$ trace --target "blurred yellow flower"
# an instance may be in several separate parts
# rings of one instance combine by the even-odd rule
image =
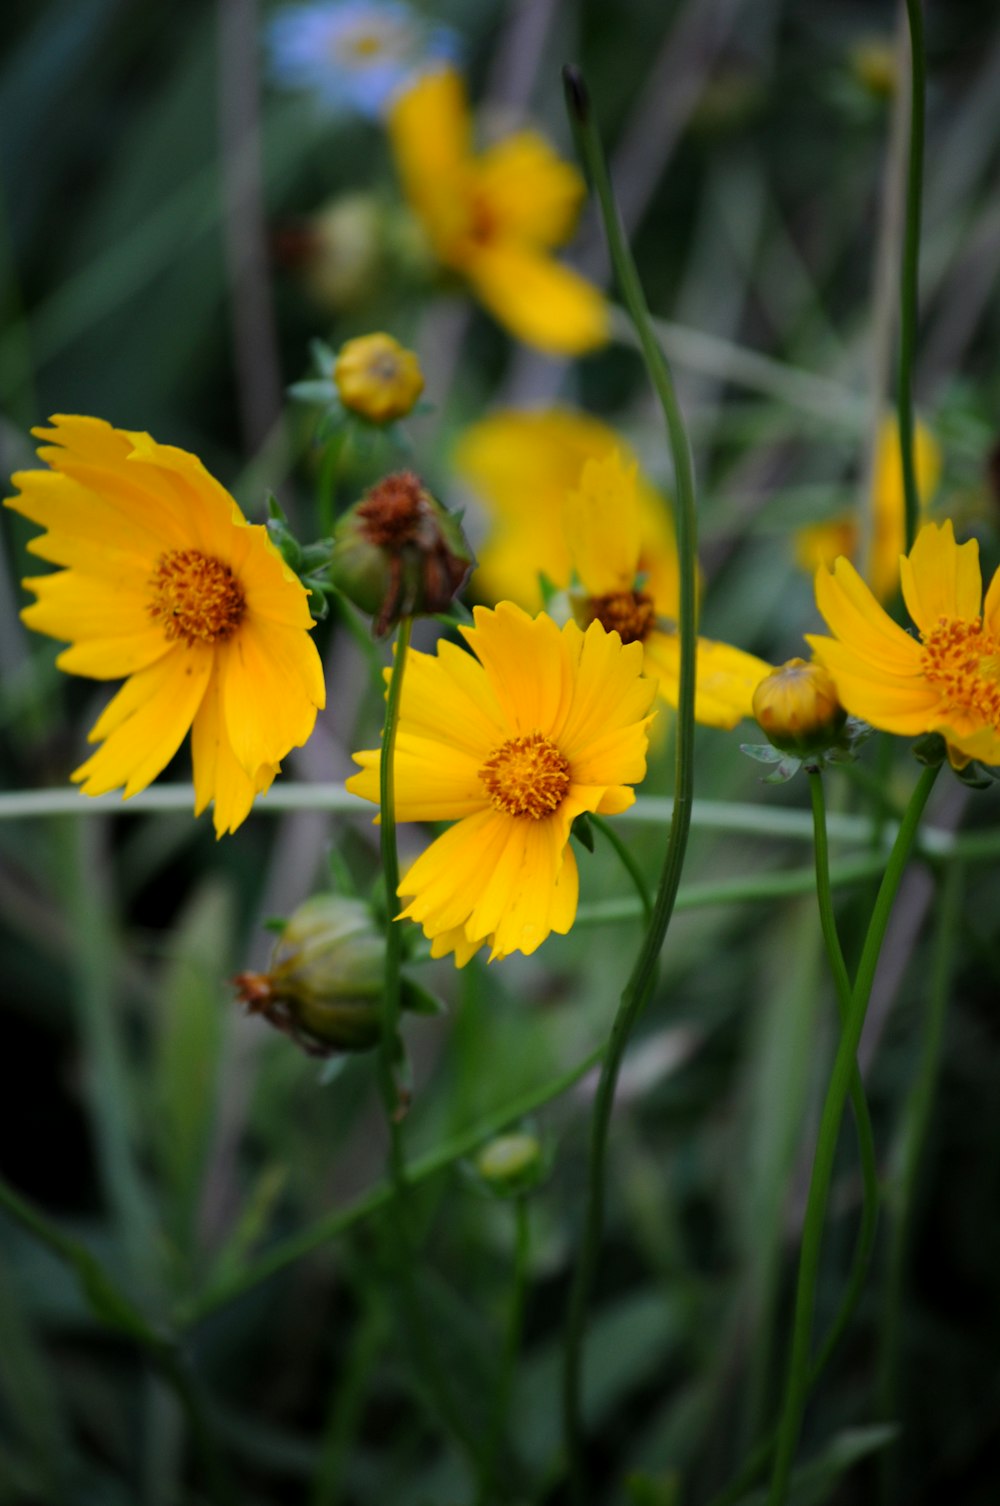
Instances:
[[[519,131],[478,153],[473,150],[471,120],[464,85],[456,71],[444,69],[424,76],[397,98],[389,117],[390,138],[406,196],[423,225],[439,262],[464,277],[487,309],[519,339],[553,353],[576,356],[608,340],[608,306],[597,289],[577,273],[555,261],[551,253],[570,238],[586,189],[576,169],[559,159],[547,142],[534,131]]]
[[[500,410],[464,430],[452,458],[458,475],[469,485],[488,514],[492,528],[477,552],[479,563],[474,579],[477,592],[489,601],[512,600],[532,611],[544,604],[538,578],[540,573],[559,588],[569,584],[573,563],[564,523],[563,506],[567,493],[578,485],[585,462],[619,452],[626,465],[635,459],[630,449],[611,428],[596,418],[569,410],[532,411]],[[675,539],[668,503],[639,471],[634,486],[639,520],[639,567],[655,600],[677,601],[679,586]]]
[[[585,461],[577,490],[567,492],[563,508],[565,533],[575,569],[586,595],[575,604],[583,626],[594,620],[620,633],[623,641],[643,643],[645,673],[657,679],[660,693],[673,708],[679,699],[680,641],[676,628],[679,600],[674,549],[674,571],[661,571],[658,579],[641,574],[640,520],[637,493],[637,465],[624,462],[616,450],[601,459]],[[730,728],[750,713],[754,690],[772,667],[756,657],[727,644],[698,637],[696,648],[695,719],[705,725]]]
[[[908,737],[936,731],[947,741],[951,761],[958,769],[974,758],[989,764],[1000,764],[1000,572],[995,573],[984,602],[977,541],[956,545],[951,521],[923,526],[908,557],[901,560],[901,585],[906,606],[919,632],[918,640],[894,623],[848,561],[839,559],[832,574],[822,567],[816,577],[816,604],[835,638],[808,637],[817,660],[831,673],[844,708],[877,728]]]
[[[404,821],[454,821],[404,874],[397,893],[408,902],[400,914],[421,924],[436,956],[453,951],[459,967],[486,941],[493,960],[517,951],[530,955],[552,931],[567,933],[576,915],[579,876],[569,840],[572,823],[582,812],[617,814],[634,802],[633,785],[645,778],[649,709],[656,687],[642,676],[642,651],[593,623],[585,633],[572,621],[560,629],[545,613],[533,618],[507,601],[494,610],[475,608],[475,627],[460,629],[473,654],[442,640],[435,655],[412,652],[407,659],[396,748],[395,785],[397,819]],[[349,790],[378,803],[380,751],[354,754],[362,770],[348,781]]]
[[[888,418],[882,423],[876,454],[873,487],[873,524],[871,540],[862,573],[881,602],[890,602],[899,588],[899,560],[905,548],[905,506],[898,423],[895,418]],[[860,530],[854,516],[847,515],[798,530],[795,542],[796,559],[800,567],[812,574],[821,566],[831,568],[838,557],[853,557],[859,548]],[[941,452],[928,427],[918,422],[915,428],[914,442],[916,478],[921,508],[926,509],[937,487],[941,469]]]
[[[164,769],[191,728],[196,816],[213,800],[216,834],[235,829],[248,815],[255,795],[267,791],[287,751],[307,741],[325,696],[320,660],[308,633],[312,626],[305,589],[284,563],[262,527],[249,525],[232,497],[210,476],[196,456],[94,418],[57,416],[35,434],[51,443],[37,452],[50,469],[21,472],[12,478],[21,491],[4,504],[49,530],[29,543],[28,550],[63,569],[23,582],[38,599],[20,614],[29,627],[71,644],[55,661],[65,671],[101,680],[128,677],[88,735],[102,746],[71,777],[90,796],[123,786],[125,798],[145,788]]]
[[[424,380],[418,356],[385,332],[377,332],[350,340],[341,347],[333,371],[334,384],[345,407],[376,424],[385,424],[407,416],[423,392]]]

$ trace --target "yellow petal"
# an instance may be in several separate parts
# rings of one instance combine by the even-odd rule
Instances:
[[[136,512],[90,490],[68,476],[48,470],[16,472],[12,479],[22,494],[5,499],[4,505],[46,528],[49,532],[30,541],[28,551],[55,564],[77,567],[97,575],[127,561],[140,581],[149,577],[164,546],[163,540],[147,528]]]
[[[597,750],[605,747],[607,738],[624,728],[633,740],[634,756],[645,754],[644,722],[656,692],[655,682],[642,677],[643,649],[637,642],[623,647],[617,635],[608,633],[595,621],[582,636],[574,624],[567,624],[562,633],[576,648],[578,663],[573,703],[564,723],[558,731],[559,744],[572,765],[576,781],[598,784],[616,784],[630,782],[630,776],[605,765]]]
[[[474,172],[474,184],[491,222],[501,237],[510,236],[544,248],[563,244],[572,233],[585,193],[585,185],[579,172],[570,164],[561,160],[547,141],[532,130],[511,135],[485,151],[477,159]]]
[[[226,733],[221,708],[221,681],[217,671],[212,676],[192,726],[191,750],[195,793],[195,816],[199,815],[214,801],[213,822],[217,837],[237,829],[247,817],[257,794],[266,792],[278,771],[277,766],[264,765],[252,779],[237,761]]]
[[[903,595],[910,615],[924,636],[929,635],[942,619],[971,621],[979,615],[982,598],[982,580],[980,571],[978,542],[974,539],[960,546],[956,544],[951,521],[947,520],[941,527],[929,523],[921,529],[908,557],[903,559],[900,566]]]
[[[481,663],[508,728],[506,738],[539,731],[549,736],[557,736],[573,696],[573,653],[568,636],[544,613],[533,619],[514,603],[503,602],[493,611],[478,606],[474,611],[475,628],[460,630]]]
[[[569,924],[575,918],[576,896],[557,896],[557,886],[563,867],[566,844],[556,822],[544,820],[512,823],[524,828],[510,839],[520,860],[518,875],[507,904],[493,932],[493,960],[517,951],[530,956],[552,932],[554,917],[563,922],[570,897],[572,902]]]
[[[512,237],[478,247],[464,269],[479,298],[501,324],[519,339],[543,351],[561,355],[581,355],[606,343],[609,337],[608,307],[601,293],[581,275]]]
[[[889,618],[851,564],[843,559],[838,559],[833,575],[822,569],[816,574],[815,589],[818,609],[832,632],[863,660],[890,673],[913,673],[920,663],[920,646]]]
[[[468,228],[470,210],[471,126],[464,86],[458,74],[449,68],[424,75],[397,98],[388,118],[389,136],[405,195],[420,218],[439,257],[450,263]]]
[[[101,794],[123,785],[125,798],[145,788],[160,773],[178,749],[197,712],[210,677],[213,660],[213,650],[200,646],[184,652],[176,651],[133,677],[120,694],[129,713],[122,719],[122,703],[117,696],[102,720],[113,728],[98,751],[71,775],[89,795]]]
[[[22,611],[22,620],[34,630],[64,641],[70,641],[144,634],[151,625],[146,592],[135,588],[132,580],[126,575],[111,590],[107,581],[86,576],[75,570],[62,570],[44,576],[25,579],[24,586],[36,594],[37,601]]]
[[[217,649],[222,685],[222,705],[227,737],[237,760],[251,778],[262,765],[278,765],[291,748],[303,745],[313,730],[317,710],[325,701],[322,670],[314,644],[306,633],[274,623],[260,624],[249,617],[232,637]]]
[[[637,465],[623,462],[616,449],[602,459],[590,459],[584,463],[578,489],[567,492],[563,512],[564,526],[577,574],[591,597],[630,591],[634,588],[640,549],[638,506],[636,495]]]
[[[492,938],[469,940],[462,925],[447,931],[442,931],[432,939],[430,951],[431,958],[438,959],[453,953],[456,967],[462,970],[486,942],[492,945]]]
[[[696,642],[695,720],[702,725],[731,729],[742,719],[752,715],[753,692],[772,667],[764,661],[731,645],[699,637]],[[679,701],[680,641],[676,634],[653,633],[645,645],[645,673],[656,677],[659,694],[675,709]]]
[[[471,912],[485,875],[491,872],[503,853],[514,820],[489,808],[456,823],[435,840],[407,871],[399,886],[399,895],[411,901],[400,914],[421,923],[430,937],[465,923]]]

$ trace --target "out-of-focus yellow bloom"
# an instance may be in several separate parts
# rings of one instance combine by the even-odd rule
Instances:
[[[846,719],[846,714],[838,699],[836,686],[830,674],[821,664],[794,658],[771,671],[757,686],[752,699],[753,715],[772,744],[783,752],[804,756],[828,748],[840,732]]]
[[[570,238],[585,191],[580,173],[559,158],[540,134],[521,130],[479,153],[473,151],[471,119],[463,81],[452,69],[444,69],[424,76],[397,98],[389,118],[390,136],[405,194],[423,225],[439,263],[463,276],[489,311],[517,337],[545,351],[573,356],[592,349],[608,340],[608,306],[598,290],[577,273],[555,261],[552,252]]]
[[[874,37],[863,40],[852,49],[849,59],[851,72],[858,81],[871,95],[881,99],[891,98],[895,94],[898,84],[898,70],[896,49],[891,39]]]
[[[145,788],[171,760],[190,728],[196,815],[213,801],[216,834],[235,829],[247,816],[255,796],[268,790],[287,752],[307,741],[326,696],[306,593],[260,526],[249,525],[236,503],[194,455],[90,417],[55,416],[51,428],[33,431],[47,443],[38,456],[50,469],[21,472],[12,477],[21,492],[4,503],[48,530],[28,545],[30,551],[62,569],[23,582],[38,599],[20,614],[30,628],[69,643],[55,661],[65,671],[101,680],[126,679],[88,734],[101,747],[70,777],[92,796],[123,786],[126,798]]]
[[[957,546],[950,519],[941,526],[925,525],[901,565],[901,585],[906,606],[919,632],[919,640],[893,622],[847,560],[839,559],[832,574],[821,568],[816,577],[816,603],[834,637],[808,637],[813,653],[834,679],[841,702],[849,712],[883,730],[908,737],[936,731],[947,741],[951,763],[959,769],[974,758],[988,764],[1000,764],[1000,570],[995,574],[984,599],[976,540]]]
[[[350,340],[340,350],[333,372],[335,385],[344,406],[376,424],[387,423],[404,417],[411,411],[424,389],[424,378],[417,355],[386,333],[378,332]]]
[[[645,673],[657,679],[659,692],[673,708],[679,699],[680,641],[675,625],[680,602],[674,548],[673,569],[660,572],[660,589],[640,574],[640,534],[636,465],[624,463],[616,450],[606,457],[585,462],[577,489],[567,494],[564,504],[565,531],[575,569],[587,595],[576,603],[582,627],[595,619],[621,635],[623,642],[642,642]],[[727,644],[698,637],[696,648],[695,720],[705,725],[730,728],[750,712],[754,689],[771,668],[766,662]]]
[[[566,535],[563,508],[567,492],[578,486],[585,462],[618,452],[625,466],[636,459],[627,444],[605,423],[582,413],[559,409],[534,412],[501,410],[464,430],[453,456],[457,473],[472,489],[488,514],[492,528],[477,552],[479,563],[475,578],[476,592],[488,601],[513,600],[531,611],[542,606],[539,573],[559,588],[568,585],[574,562]],[[639,538],[638,569],[646,576],[647,588],[656,600],[676,602],[679,590],[676,545],[668,503],[641,472],[637,471],[634,486]]]
[[[579,877],[569,840],[572,823],[582,812],[616,815],[634,803],[633,785],[644,779],[653,685],[642,677],[642,652],[594,623],[584,632],[572,621],[560,628],[545,613],[533,618],[508,601],[491,610],[475,608],[475,627],[459,629],[473,654],[442,640],[433,655],[410,651],[403,685],[394,769],[397,820],[455,822],[408,868],[397,893],[408,902],[400,914],[421,924],[436,957],[453,951],[459,967],[486,941],[493,960],[516,951],[531,955],[552,931],[567,933],[576,915]],[[346,784],[358,796],[378,803],[380,750],[368,750],[353,755],[362,768]]]
[[[869,550],[861,572],[879,601],[888,602],[895,596],[899,586],[899,560],[905,548],[905,504],[898,424],[894,418],[887,418],[882,425],[877,448],[873,484],[873,526]],[[847,515],[798,530],[795,542],[796,559],[800,567],[812,574],[821,566],[831,568],[839,557],[852,557],[859,547],[860,531],[854,516]],[[918,422],[915,428],[914,442],[916,481],[921,508],[926,509],[936,490],[941,470],[941,452],[928,427]]]

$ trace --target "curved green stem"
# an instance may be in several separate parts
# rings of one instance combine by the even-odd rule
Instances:
[[[843,1029],[822,1112],[808,1198],[799,1263],[793,1335],[773,1476],[766,1506],[782,1506],[787,1498],[791,1470],[799,1437],[809,1381],[809,1349],[826,1211],[842,1116],[856,1068],[856,1054],[865,1020],[875,972],[891,911],[921,817],[938,772],[935,767],[923,770],[901,823],[874,906],[855,981],[847,1021]]]
[[[642,908],[644,920],[648,926],[652,917],[653,901],[648,885],[640,867],[628,849],[609,822],[595,814],[590,814],[588,819],[607,841],[630,877],[638,895]]]
[[[652,916],[616,1014],[596,1095],[591,1127],[587,1204],[581,1247],[570,1298],[566,1335],[563,1403],[566,1446],[573,1500],[586,1500],[581,1399],[583,1350],[590,1294],[596,1273],[603,1227],[604,1168],[609,1127],[620,1065],[631,1031],[652,994],[660,954],[673,911],[687,844],[692,808],[696,626],[696,519],[693,468],[687,436],[668,364],[656,338],[632,256],[619,217],[598,132],[592,120],[589,97],[582,76],[574,69],[563,69],[567,106],[578,150],[598,200],[614,270],[666,422],[675,472],[680,590],[678,612],[680,676],[677,714],[674,804],[669,837]]]
[[[912,547],[918,524],[920,511],[914,453],[913,370],[919,308],[919,255],[924,145],[925,77],[922,0],[906,0],[910,39],[911,69],[910,136],[906,202],[906,216],[901,275],[900,336],[897,402],[905,504],[906,552]]]
[[[897,1175],[889,1191],[890,1233],[879,1365],[879,1400],[882,1419],[889,1420],[895,1413],[898,1382],[898,1345],[906,1267],[921,1158],[931,1117],[940,1069],[944,1033],[965,872],[957,863],[946,871],[941,887],[936,940],[926,1015],[920,1035],[921,1047],[917,1072],[903,1111]],[[894,1447],[883,1454],[883,1500],[896,1500],[895,1477],[898,1454]]]
[[[487,1506],[493,1495],[497,1461],[507,1422],[517,1362],[521,1347],[529,1270],[530,1232],[528,1201],[527,1196],[519,1195],[514,1202],[515,1224],[515,1243],[512,1294],[493,1410],[492,1423],[485,1456],[478,1497],[479,1506]]]

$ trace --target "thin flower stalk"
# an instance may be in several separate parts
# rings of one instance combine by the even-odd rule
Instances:
[[[895,897],[919,827],[919,823],[938,772],[937,768],[924,769],[911,797],[892,850],[874,906],[854,984],[849,1015],[841,1037],[822,1112],[808,1198],[799,1264],[793,1333],[775,1463],[766,1506],[783,1506],[787,1499],[793,1462],[800,1432],[809,1383],[811,1334],[823,1233],[841,1121],[856,1067],[856,1053],[865,1021],[874,976]]]
[[[693,787],[697,572],[696,557],[697,527],[692,459],[669,365],[655,337],[636,268],[617,211],[600,138],[593,121],[586,86],[577,70],[565,69],[564,74],[568,111],[579,153],[598,200],[612,261],[624,300],[635,327],[650,378],[664,412],[675,469],[679,574],[680,578],[678,628],[680,642],[674,802],[668,843],[652,916],[615,1016],[595,1100],[591,1129],[587,1205],[578,1263],[570,1298],[565,1344],[564,1419],[567,1459],[574,1501],[584,1502],[587,1492],[583,1462],[582,1383],[583,1351],[590,1295],[597,1268],[603,1227],[604,1175],[608,1132],[620,1065],[632,1029],[648,1002],[655,983],[658,961],[675,904],[690,828]]]
[[[486,1506],[494,1498],[497,1463],[508,1419],[516,1369],[522,1343],[529,1273],[530,1241],[530,1224],[528,1198],[521,1194],[514,1201],[515,1231],[512,1290],[494,1403],[492,1420],[478,1496],[479,1506]]]

